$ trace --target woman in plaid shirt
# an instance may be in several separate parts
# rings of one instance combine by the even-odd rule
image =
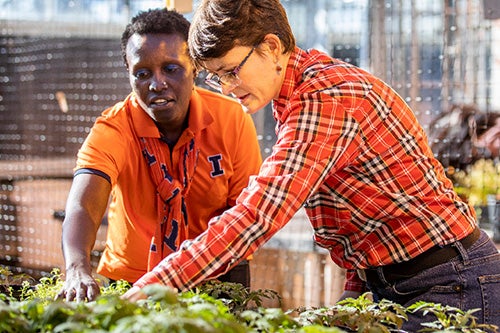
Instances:
[[[500,325],[500,255],[487,234],[477,228],[474,210],[456,194],[441,165],[433,156],[425,134],[409,107],[396,92],[379,79],[361,69],[315,50],[303,50],[297,47],[284,9],[278,0],[204,0],[199,6],[192,22],[189,38],[190,53],[198,65],[208,70],[207,83],[238,99],[248,113],[255,113],[272,101],[278,139],[272,153],[264,162],[259,173],[238,198],[237,205],[211,221],[208,230],[193,241],[183,243],[181,250],[167,257],[152,271],[139,280],[124,297],[135,300],[146,296],[139,289],[150,283],[161,283],[183,290],[223,273],[259,248],[284,226],[301,207],[305,208],[313,228],[315,242],[328,250],[334,262],[348,270],[344,298],[370,289],[376,300],[385,298],[407,306],[419,300],[446,304],[464,309],[481,308],[475,313],[480,321]],[[412,317],[403,328],[413,332],[423,327],[418,324],[423,318]]]

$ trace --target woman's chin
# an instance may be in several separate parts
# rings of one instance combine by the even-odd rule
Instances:
[[[249,114],[253,114],[259,111],[265,107],[267,105],[261,105],[261,104],[254,101],[255,102],[247,103],[240,103],[245,113]]]

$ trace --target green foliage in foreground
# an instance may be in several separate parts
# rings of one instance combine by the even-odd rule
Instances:
[[[371,333],[398,332],[409,312],[421,311],[425,313],[433,314],[432,318],[437,320],[424,324],[421,332],[471,333],[496,332],[492,326],[477,324],[473,315],[474,311],[465,312],[438,304],[419,302],[408,308],[386,301],[375,303],[365,294],[356,299],[347,299],[330,307],[318,308],[302,308],[286,311],[276,308],[263,308],[264,299],[281,299],[276,292],[268,290],[250,291],[239,284],[210,282],[188,292],[178,293],[171,289],[157,285],[148,286],[143,290],[149,295],[148,299],[134,303],[120,297],[130,286],[127,282],[119,282],[101,288],[101,294],[95,302],[67,302],[53,299],[63,284],[59,271],[54,270],[50,276],[43,278],[36,284],[24,280],[14,296],[13,286],[8,283],[12,277],[0,270],[0,281],[7,290],[0,294],[0,332],[100,332],[183,333],[198,332],[217,333],[262,332],[333,333],[350,332]]]

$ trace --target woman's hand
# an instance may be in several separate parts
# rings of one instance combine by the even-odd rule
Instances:
[[[133,287],[126,292],[126,293],[121,296],[122,299],[126,299],[130,301],[135,302],[142,299],[146,299],[148,297],[145,293],[141,291],[141,288],[137,287]]]

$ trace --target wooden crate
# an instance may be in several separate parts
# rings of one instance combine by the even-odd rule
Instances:
[[[58,210],[64,210],[65,205],[68,192],[71,185],[71,180],[63,179],[49,179],[47,180],[24,180],[16,182],[11,197],[12,202],[15,204],[17,212],[17,224],[19,243],[19,264],[24,267],[43,270],[50,270],[55,267],[62,268],[64,264],[61,247],[62,222],[54,217],[54,212]]]
[[[303,252],[284,249],[263,248],[254,254],[254,258],[251,262],[251,286],[253,290],[268,289],[274,290],[283,297],[281,307],[286,310],[302,306],[308,307],[333,305],[341,295],[345,279],[345,271],[332,262],[327,254],[319,252]],[[279,303],[275,301],[266,301],[265,307],[279,307]]]
[[[64,273],[64,262],[61,245],[62,227],[63,220],[57,217],[57,212],[64,212],[65,205],[71,184],[71,179],[42,179],[40,180],[26,180],[16,181],[8,195],[10,205],[15,209],[14,219],[9,227],[3,222],[1,233],[3,238],[8,238],[13,243],[6,246],[0,247],[0,256],[5,259],[11,257],[12,265],[19,266],[32,271],[50,272],[54,268],[60,268]],[[98,231],[97,238],[92,255],[92,266],[96,267],[105,243],[107,226],[103,225]],[[14,230],[15,235],[8,235],[4,229]]]

